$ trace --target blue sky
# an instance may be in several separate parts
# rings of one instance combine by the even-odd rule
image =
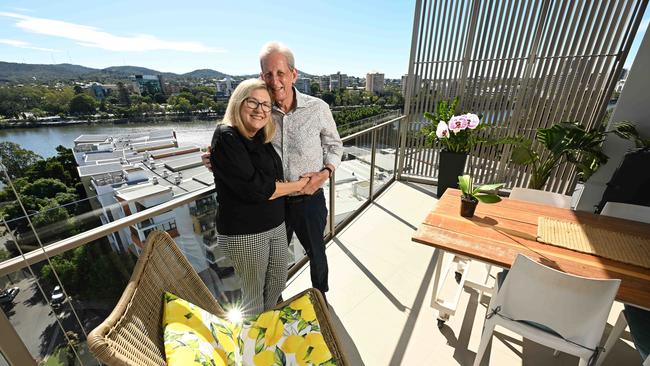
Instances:
[[[100,68],[118,65],[138,65],[164,71],[182,73],[201,68],[210,68],[230,74],[255,73],[259,71],[258,55],[260,47],[267,41],[278,40],[287,44],[295,52],[297,68],[317,75],[340,72],[362,77],[369,71],[379,71],[396,78],[407,72],[414,4],[414,0],[388,1],[378,6],[376,1],[281,1],[222,1],[128,1],[116,0],[95,2],[81,1],[54,1],[8,0],[0,4],[0,61],[35,63],[71,63]],[[143,47],[154,49],[139,50]]]
[[[0,4],[0,61],[31,63],[70,63],[99,68],[120,65],[136,65],[169,72],[183,73],[202,68],[209,68],[235,75],[253,73],[259,70],[257,55],[260,47],[268,40],[281,40],[294,50],[298,68],[308,73],[320,75],[341,72],[360,77],[371,71],[384,72],[388,78],[397,78],[407,72],[413,14],[415,0],[368,1],[364,0],[294,1],[227,1],[223,0],[180,2],[114,0],[101,2],[9,0]],[[629,68],[640,42],[638,36],[626,63]],[[648,25],[650,12],[646,11],[639,34],[643,34]]]

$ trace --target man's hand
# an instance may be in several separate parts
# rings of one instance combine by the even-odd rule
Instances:
[[[212,166],[210,160],[211,150],[211,146],[208,146],[208,151],[201,156],[202,161],[204,165],[208,170],[212,172]]]
[[[310,178],[309,182],[305,186],[300,193],[302,194],[311,195],[318,190],[329,177],[329,172],[326,170],[318,172],[310,172],[302,175],[302,177],[308,177]]]

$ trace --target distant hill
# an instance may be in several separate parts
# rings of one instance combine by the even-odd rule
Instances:
[[[98,71],[98,70],[77,65],[67,64],[50,65],[32,64],[25,64],[5,62],[0,62],[0,81],[9,82],[26,82],[30,81],[71,80],[79,79],[79,76]]]
[[[205,78],[223,78],[230,75],[228,75],[211,69],[201,69],[180,75],[183,77],[190,78],[198,78],[196,79]]]
[[[126,79],[130,76],[136,74],[159,74],[168,80],[223,78],[230,75],[211,69],[201,69],[182,74],[163,72],[143,67],[135,66],[113,66],[102,69],[91,68],[78,65],[68,64],[31,64],[4,62],[0,61],[0,83],[54,82],[57,81],[95,81],[104,83],[117,81]],[[254,74],[233,76],[234,77],[255,78],[260,74]],[[312,75],[299,71],[299,76],[304,77],[311,78]]]
[[[89,81],[108,82],[127,79],[130,76],[136,74],[161,74],[165,78],[169,80],[209,78],[222,78],[228,75],[215,70],[207,69],[196,70],[182,75],[171,73],[162,72],[147,68],[135,66],[114,66],[103,69],[98,69],[86,67],[78,65],[66,64],[46,65],[48,64],[29,64],[5,62],[0,61],[0,82],[17,83],[36,82],[72,81],[76,80],[81,81]]]
[[[139,74],[154,75],[160,74],[164,76],[171,77],[178,76],[177,74],[171,73],[167,73],[143,67],[133,66],[114,66],[99,70],[102,72],[111,73],[117,75],[125,75],[127,76]]]

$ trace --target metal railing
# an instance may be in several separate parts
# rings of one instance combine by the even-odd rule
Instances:
[[[368,165],[367,188],[367,195],[363,194],[364,199],[351,212],[338,212],[341,219],[337,221],[337,175],[350,174],[343,165],[332,174],[328,184],[329,196],[329,214],[325,237],[328,241],[342,228],[363,211],[380,194],[394,181],[398,163],[399,139],[400,125],[405,116],[400,116],[341,139],[348,150],[343,159],[349,161],[356,160],[362,167]],[[152,218],[216,193],[213,185],[180,196],[169,201],[116,220],[95,228],[41,247],[0,263],[0,277],[25,269],[31,269],[32,265],[51,258],[100,239],[137,225]],[[0,340],[0,347],[10,364],[20,365],[31,364],[24,360],[33,360],[33,358],[9,321],[6,316],[0,316],[0,334],[4,335]],[[393,163],[384,161],[381,167],[376,166],[378,154],[392,156]],[[308,261],[306,256],[293,265],[290,275],[294,273]],[[362,174],[357,174],[350,168],[353,177],[358,180]],[[341,181],[340,186],[350,183]],[[363,177],[357,182],[366,182]],[[381,169],[382,175],[376,174]],[[41,295],[45,296],[41,288]]]

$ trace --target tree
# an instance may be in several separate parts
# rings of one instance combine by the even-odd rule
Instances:
[[[227,105],[225,102],[221,101],[217,102],[214,108],[215,112],[219,114],[225,114],[225,112]]]
[[[7,250],[1,249],[0,250],[0,262],[2,262],[10,258],[10,254]]]
[[[54,198],[56,194],[61,192],[66,193],[70,189],[63,183],[59,179],[45,178],[40,178],[34,182],[29,184],[24,187],[20,190],[21,195],[27,195],[32,196],[43,199],[48,198]]]
[[[43,96],[45,89],[44,87],[26,86],[18,86],[16,87],[12,87],[0,88],[0,115],[17,118],[23,116],[25,112],[30,111],[41,106]]]
[[[315,95],[321,91],[320,86],[319,84],[314,82],[310,84],[310,90],[312,95]]]
[[[84,92],[82,87],[78,85],[75,85],[73,89],[74,89],[74,93],[77,95],[79,94],[83,94]]]
[[[24,149],[18,144],[12,142],[4,141],[0,143],[0,161],[5,167],[9,176],[12,180],[23,175],[25,171],[29,166],[42,159],[41,156],[28,149]],[[0,181],[5,184],[9,184],[4,173],[0,172]]]
[[[189,113],[191,111],[192,107],[192,106],[189,100],[179,95],[177,96],[173,96],[169,98],[168,102],[171,106],[173,110],[185,113]]]
[[[166,103],[167,99],[164,94],[158,93],[156,93],[153,98],[156,103],[161,104]]]
[[[118,82],[117,84],[118,90],[118,100],[120,105],[126,106],[130,106],[131,104],[131,99],[128,91],[122,82]]]
[[[321,99],[324,101],[328,104],[331,105],[335,102],[336,98],[336,97],[333,93],[329,92],[324,92],[323,94],[322,92]]]
[[[52,235],[61,238],[66,238],[75,234],[74,226],[70,219],[70,215],[66,209],[60,206],[56,200],[50,200],[49,204],[44,206],[39,210],[38,214],[33,216],[31,220],[36,229],[45,229],[48,233],[48,238]]]
[[[57,156],[49,158],[45,160],[40,160],[33,164],[25,171],[24,176],[33,182],[40,178],[50,178],[57,179],[64,183],[67,186],[73,186],[80,181],[78,175],[76,164],[72,150],[60,145],[56,147]]]
[[[74,293],[81,299],[91,299],[99,301],[106,299],[110,302],[116,302],[127,283],[135,262],[129,253],[119,254],[111,250],[102,250],[107,246],[104,239],[96,241],[74,249],[52,258],[51,265],[45,265],[41,270],[41,276],[47,287],[52,288],[58,284],[52,270],[53,266],[69,293]]]
[[[71,114],[83,115],[94,114],[96,111],[96,107],[97,103],[94,98],[86,94],[76,94],[71,100],[69,106],[69,110]]]

